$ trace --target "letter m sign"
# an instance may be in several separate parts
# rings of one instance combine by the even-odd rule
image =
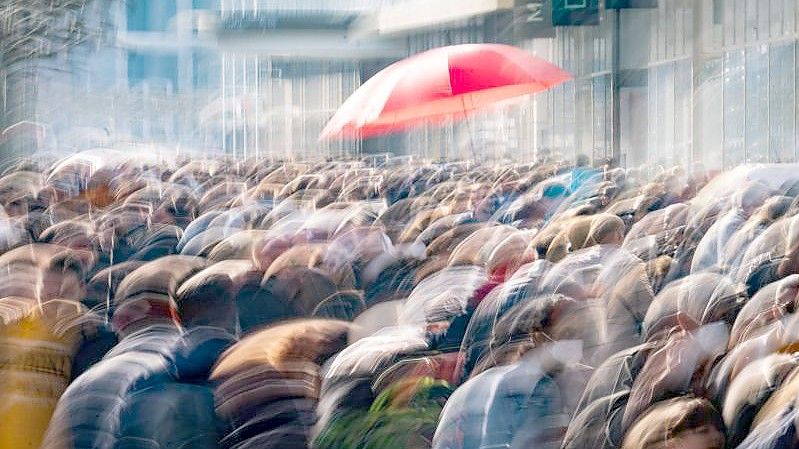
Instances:
[[[539,38],[547,38],[555,36],[555,31],[552,25],[552,0],[514,0],[513,17],[514,36],[516,40]]]
[[[529,1],[523,6],[525,10],[526,14],[526,23],[540,23],[545,21],[544,6],[544,1]]]

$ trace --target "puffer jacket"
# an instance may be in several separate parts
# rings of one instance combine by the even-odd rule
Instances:
[[[98,363],[73,382],[59,401],[42,445],[42,449],[66,449],[157,448],[161,449],[198,448],[215,449],[217,440],[212,391],[207,381],[209,371],[222,351],[234,342],[234,338],[221,329],[200,327],[182,334],[178,329],[166,326],[152,326],[125,338]]]

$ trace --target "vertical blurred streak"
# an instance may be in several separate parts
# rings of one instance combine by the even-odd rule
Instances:
[[[268,123],[267,140],[267,145],[269,157],[269,162],[273,164],[275,160],[273,155],[274,135],[273,121],[269,119]],[[274,95],[274,83],[272,70],[272,62],[271,57],[267,57],[266,61],[268,74],[267,79],[267,88],[268,96],[270,99],[270,105],[271,103],[271,99]]]
[[[261,106],[260,97],[260,59],[256,54],[254,63],[255,65],[255,109],[255,120],[254,118],[255,126],[254,149],[256,162],[260,162],[260,145],[259,138],[261,125],[259,114]],[[258,14],[258,10],[256,2],[258,0],[253,0],[256,15]]]
[[[243,88],[242,97],[242,138],[243,142],[242,151],[243,158],[246,159],[248,155],[248,146],[249,142],[248,135],[248,107],[250,95],[250,86],[248,86],[248,79],[247,75],[248,69],[248,56],[242,56],[242,84]],[[244,0],[242,0],[242,10],[244,7]]]
[[[104,313],[104,323],[107,327],[110,321],[110,315],[111,291],[111,287],[106,290],[106,305]],[[115,243],[115,239],[113,235],[110,240],[109,261],[109,266],[113,266],[115,262],[114,259]],[[108,274],[107,285],[110,286],[112,285],[112,270],[108,270]]]
[[[528,154],[528,160],[536,160],[539,147],[538,134],[538,128],[539,124],[538,117],[538,105],[537,96],[532,96],[532,118],[533,124],[532,128],[533,134],[532,139],[533,143],[532,150],[532,154]]]
[[[612,87],[612,119],[611,127],[612,131],[612,158],[619,163],[624,163],[620,160],[621,156],[621,123],[620,125],[621,113],[620,87],[621,49],[621,25],[620,18],[621,10],[617,10],[612,13],[613,17],[612,46]]]
[[[234,158],[238,156],[237,134],[239,123],[240,107],[240,103],[241,94],[237,88],[238,82],[236,67],[237,59],[235,53],[231,55],[231,75],[233,82],[233,99],[234,111],[233,118],[231,150]]]
[[[701,107],[701,103],[696,99],[696,92],[700,83],[700,75],[702,66],[703,42],[707,41],[710,42],[712,38],[705,38],[708,31],[702,27],[704,15],[703,10],[703,2],[693,2],[692,7],[692,20],[693,33],[691,45],[693,57],[691,94],[692,92],[692,97],[690,115],[691,125],[691,135],[690,139],[691,145],[690,151],[691,161],[697,160],[696,151],[696,137],[701,135],[702,124],[702,114],[697,112],[697,108]]]
[[[223,155],[227,153],[227,141],[226,137],[227,121],[227,113],[226,109],[227,101],[227,88],[226,77],[227,57],[226,52],[222,54],[221,89],[222,109],[221,134]],[[225,1],[222,0],[222,11],[225,12]]]
[[[294,152],[293,145],[294,139],[293,132],[293,114],[291,114],[291,109],[293,106],[293,95],[291,79],[282,79],[282,73],[281,76],[281,83],[284,88],[284,103],[287,109],[286,113],[287,119],[285,122],[285,137],[284,141],[287,146],[285,150],[288,161],[294,161]]]

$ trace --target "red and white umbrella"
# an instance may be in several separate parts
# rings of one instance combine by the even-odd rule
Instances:
[[[418,54],[389,66],[364,83],[353,95],[349,97],[328,123],[320,135],[320,140],[335,138],[359,138],[391,133],[422,124],[466,117],[469,113],[506,100],[547,90],[572,78],[569,73],[516,47],[497,44],[467,44],[439,48]]]

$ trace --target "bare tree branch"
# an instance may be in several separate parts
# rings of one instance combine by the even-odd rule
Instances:
[[[107,29],[108,20],[105,16],[111,8],[112,0],[5,0],[0,3],[0,64],[6,68],[23,61],[31,59],[46,58],[65,51],[94,39],[100,38]]]

